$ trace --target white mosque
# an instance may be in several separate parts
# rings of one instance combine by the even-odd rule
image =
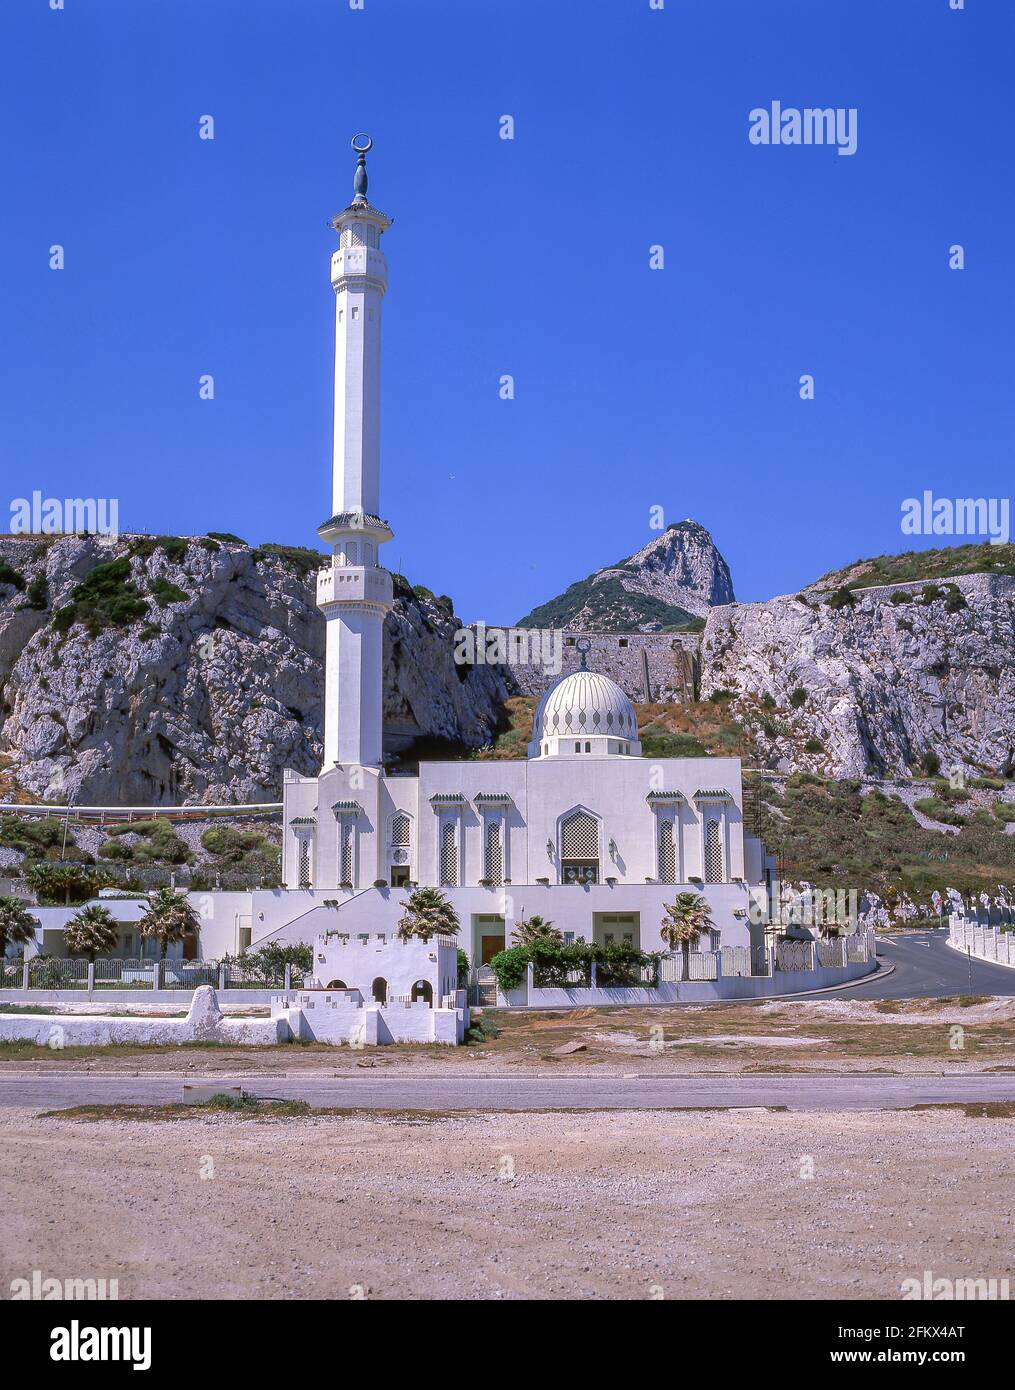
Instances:
[[[740,762],[734,758],[645,759],[632,703],[614,680],[584,668],[554,683],[538,705],[527,760],[423,762],[418,776],[392,775],[382,765],[382,628],[392,602],[392,578],[379,562],[379,548],[393,537],[380,504],[380,381],[382,308],[388,276],[381,240],[392,222],[367,201],[367,137],[358,137],[353,202],[332,221],[341,241],[330,262],[336,300],[333,511],[318,533],[332,550],[331,564],[318,575],[318,602],[327,623],[324,764],[318,777],[284,775],[284,924],[275,901],[261,919],[259,899],[280,896],[254,893],[251,939],[312,939],[323,926],[349,934],[394,932],[409,886],[438,885],[451,900],[462,924],[461,944],[477,968],[510,943],[512,921],[538,913],[571,938],[604,943],[627,940],[645,950],[659,950],[663,907],[681,886],[707,895],[716,927],[713,945],[762,946],[764,928],[749,924],[750,897],[769,900],[775,865],[758,839],[745,834]]]
[[[717,953],[739,947],[740,976],[765,967],[765,932],[778,891],[775,863],[758,838],[745,833],[741,768],[738,758],[649,759],[642,755],[634,706],[616,682],[584,666],[557,681],[539,702],[526,760],[426,762],[415,777],[386,771],[382,761],[382,629],[393,600],[391,575],[379,564],[379,548],[393,537],[380,504],[380,405],[381,323],[388,267],[380,241],[392,222],[367,200],[366,137],[358,137],[353,202],[332,220],[340,242],[330,261],[336,299],[333,513],[318,530],[333,554],[318,576],[318,602],[327,624],[324,762],[319,776],[283,775],[283,889],[189,894],[201,918],[200,937],[186,949],[207,962],[279,941],[314,944],[318,986],[350,987],[360,1000],[397,998],[417,1004],[421,985],[462,1019],[454,988],[454,947],[434,942],[426,982],[417,977],[422,964],[396,937],[408,892],[415,886],[437,886],[450,899],[461,925],[459,943],[479,977],[494,954],[511,944],[513,924],[537,914],[555,924],[566,940],[631,944],[647,952],[664,950],[660,929],[665,907],[682,888],[706,895],[715,929],[700,949]],[[63,928],[74,908],[39,908],[38,950],[64,955]],[[145,902],[119,899],[116,906],[127,956],[136,953],[135,925]]]

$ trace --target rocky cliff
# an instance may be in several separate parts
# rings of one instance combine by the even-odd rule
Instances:
[[[79,803],[151,803],[278,800],[283,767],[315,774],[321,759],[324,622],[315,606],[313,588],[319,557],[313,552],[270,547],[255,549],[231,540],[123,537],[111,545],[89,537],[0,538],[0,779],[39,798],[72,794]],[[507,690],[496,667],[454,665],[452,636],[459,624],[448,601],[396,581],[397,602],[385,625],[385,719],[395,748],[422,734],[476,747],[489,740]]]
[[[701,648],[702,696],[723,699],[729,690],[731,714],[748,726],[773,767],[828,772],[835,776],[898,775],[913,769],[958,764],[992,771],[1011,766],[1015,741],[1015,576],[970,574],[939,582],[898,584],[866,589],[814,590],[765,602],[716,608],[708,615]]]
[[[556,627],[604,632],[643,631],[680,628],[707,614],[713,605],[733,603],[734,593],[729,569],[708,531],[693,520],[673,524],[629,558],[595,572],[519,620],[520,627]]]

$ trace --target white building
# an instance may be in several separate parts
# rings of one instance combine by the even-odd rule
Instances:
[[[527,760],[424,762],[418,776],[390,775],[382,765],[382,627],[393,598],[391,576],[380,564],[379,550],[392,536],[380,503],[380,387],[382,306],[388,277],[381,241],[391,221],[368,202],[365,156],[371,142],[358,140],[353,202],[332,221],[341,242],[331,258],[331,281],[336,297],[334,480],[331,514],[318,530],[333,556],[318,577],[318,602],[327,622],[324,763],[319,777],[284,776],[284,890],[190,895],[203,918],[198,953],[208,959],[278,940],[313,942],[329,933],[392,940],[409,885],[438,885],[452,902],[462,924],[461,945],[477,968],[510,942],[513,922],[538,913],[571,938],[602,943],[629,941],[644,950],[660,950],[663,909],[682,887],[706,894],[716,927],[712,945],[764,948],[764,926],[750,924],[751,898],[770,903],[776,867],[759,840],[745,833],[740,762],[734,758],[649,759],[642,756],[634,707],[616,682],[584,667],[556,682],[539,703]],[[42,910],[50,939],[70,913]],[[335,975],[364,992],[371,982]]]
[[[538,912],[568,935],[602,943],[627,939],[645,949],[659,949],[663,908],[681,885],[707,894],[722,944],[752,945],[747,913],[750,892],[766,896],[775,867],[756,838],[744,835],[741,770],[738,759],[643,759],[633,705],[615,681],[584,668],[555,683],[539,704],[526,762],[424,762],[417,777],[386,774],[381,763],[381,630],[391,599],[391,577],[380,567],[378,550],[393,534],[380,515],[380,370],[381,310],[388,268],[379,244],[391,221],[366,201],[365,152],[360,154],[353,203],[333,221],[341,240],[330,270],[336,297],[336,369],[333,515],[318,531],[333,552],[332,564],[318,575],[318,601],[328,621],[324,766],[316,779],[287,774],[284,783],[284,878],[287,901],[337,900],[341,925],[350,932],[393,932],[409,884],[437,885],[451,898],[463,926],[462,943],[474,965],[483,964],[510,939],[512,921]],[[280,925],[266,913],[264,935],[293,939],[321,926],[324,907]]]

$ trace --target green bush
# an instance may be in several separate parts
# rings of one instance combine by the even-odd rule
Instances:
[[[54,617],[53,626],[59,633],[65,633],[76,622],[83,622],[90,636],[95,637],[105,628],[127,626],[147,614],[147,605],[130,578],[130,562],[125,556],[97,565],[72,591],[73,603],[59,610]]]
[[[128,549],[132,556],[145,559],[153,555],[157,549],[161,549],[173,563],[181,563],[186,557],[188,549],[188,542],[185,538],[169,536],[144,536],[133,538]]]
[[[506,949],[494,955],[489,963],[501,991],[506,992],[518,988],[525,978],[527,965],[530,959],[530,952],[528,948],[516,946]]]
[[[0,585],[8,585],[19,591],[24,591],[26,583],[21,573],[11,567],[7,562],[0,560]]]
[[[707,750],[693,734],[680,732],[674,733],[656,728],[649,725],[640,734],[643,756],[653,758],[681,758],[706,756]]]
[[[804,747],[806,752],[813,754],[823,753],[825,750],[823,743],[815,737],[807,738]]]
[[[246,541],[232,533],[218,532],[217,531],[207,533],[207,538],[217,541],[229,544],[246,545]]]
[[[292,566],[304,575],[318,570],[327,557],[321,553],[305,547],[289,546],[272,543],[265,543],[252,552],[252,559],[256,565],[268,558],[273,558]]]
[[[99,848],[98,853],[99,857],[108,860],[126,861],[133,857],[133,852],[131,846],[117,839],[107,839]]]
[[[11,815],[0,816],[0,845],[17,850],[32,857],[42,857],[47,849],[60,847],[63,843],[66,826],[63,820],[57,817],[21,818]],[[73,833],[67,830],[67,845],[74,845],[75,841]]]
[[[801,687],[797,687],[792,692],[789,698],[790,706],[795,709],[799,709],[807,702],[807,691]]]
[[[1015,803],[1008,803],[999,801],[994,803],[992,809],[995,816],[1002,821],[1007,822],[1015,821]]]
[[[914,596],[908,591],[896,591],[891,596],[889,602],[896,606],[910,603]]]
[[[48,585],[45,573],[40,573],[28,586],[26,592],[27,606],[31,609],[38,611],[45,611],[49,605],[49,598]]]
[[[151,595],[162,609],[172,603],[189,602],[189,595],[164,577],[160,576],[150,584],[149,589]]]
[[[853,594],[849,589],[840,587],[832,593],[826,601],[827,606],[835,610],[853,607],[855,602]]]
[[[931,819],[941,823],[961,826],[965,824],[965,818],[952,810],[946,802],[938,797],[931,796],[919,799],[914,804],[915,809]]]

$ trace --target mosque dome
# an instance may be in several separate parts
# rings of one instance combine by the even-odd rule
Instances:
[[[536,711],[529,751],[529,757],[604,755],[640,756],[636,715],[632,702],[616,682],[597,672],[582,669],[559,678],[542,697]]]

